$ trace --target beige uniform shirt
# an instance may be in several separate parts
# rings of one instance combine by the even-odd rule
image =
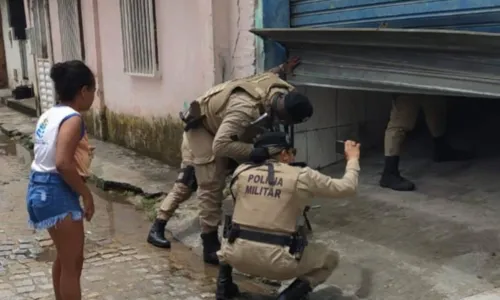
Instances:
[[[309,167],[302,168],[299,173],[295,190],[299,199],[304,201],[303,206],[309,205],[313,197],[340,198],[354,195],[356,193],[358,185],[360,167],[358,159],[350,159],[346,165],[346,170],[344,175],[341,179],[331,177]],[[234,195],[238,198],[237,179],[232,189]],[[236,175],[245,166],[241,166],[235,171]]]
[[[260,116],[260,113],[256,101],[247,94],[243,92],[238,92],[231,95],[227,107],[223,113],[222,118],[222,122],[218,129],[213,142],[213,147],[214,155],[218,157],[228,157],[237,161],[240,162],[247,160],[254,145],[240,141],[233,141],[232,136],[240,136],[249,125]]]
[[[347,162],[345,175],[341,179],[333,178],[323,174],[316,170],[306,167],[302,169],[298,177],[297,190],[299,197],[309,202],[312,196],[323,197],[343,197],[355,195],[358,184],[360,167],[358,159],[352,159]]]

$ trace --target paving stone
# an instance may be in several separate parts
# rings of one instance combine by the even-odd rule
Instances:
[[[13,288],[12,285],[5,283],[0,283],[0,290],[12,289]]]
[[[110,254],[106,254],[102,255],[103,260],[104,259],[108,259],[116,257],[122,255],[119,253],[108,253]]]
[[[148,259],[151,257],[148,255],[134,255],[134,259],[135,257],[137,260],[141,260]]]
[[[127,251],[122,251],[121,254],[124,255],[130,255],[137,254],[137,250],[125,250]]]
[[[15,275],[9,278],[10,281],[14,281],[18,280],[27,279],[29,278],[29,275],[23,274],[17,274],[19,275]]]
[[[123,257],[116,257],[112,259],[113,262],[118,263],[129,261],[133,260],[132,259],[131,257],[125,257],[121,256]]]
[[[89,259],[93,258],[100,255],[99,254],[98,252],[89,252],[91,253],[86,253],[85,255],[85,259]]]
[[[42,290],[51,290],[53,289],[53,285],[51,284],[45,284],[37,286]]]
[[[34,248],[34,245],[30,244],[20,244],[19,247],[19,249],[30,249]]]
[[[51,240],[43,240],[45,241],[41,241],[39,244],[39,246],[45,248],[45,247],[49,247],[53,245],[53,241]]]
[[[0,299],[11,299],[15,294],[12,290],[8,289],[10,290],[0,290]]]
[[[14,250],[14,245],[11,245],[3,244],[1,245],[0,246],[0,251],[10,251]]]
[[[35,291],[35,286],[31,285],[27,286],[18,287],[16,290],[18,294],[22,294],[31,292]]]
[[[33,280],[31,279],[24,279],[22,280],[13,282],[16,287],[20,287],[29,286],[33,285]]]
[[[33,292],[35,293],[30,293],[29,296],[30,297],[33,299],[42,299],[47,297],[51,295],[52,294],[50,294],[46,292]]]

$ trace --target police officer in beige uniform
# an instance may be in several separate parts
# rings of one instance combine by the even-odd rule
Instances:
[[[400,152],[401,146],[405,138],[407,132],[411,131],[415,126],[420,109],[422,109],[425,116],[426,123],[433,138],[434,147],[433,152],[433,158],[435,162],[459,161],[473,158],[473,154],[463,151],[453,149],[447,142],[445,137],[447,112],[446,99],[440,96],[418,95],[399,95],[393,102],[390,118],[385,134],[385,167],[380,182],[380,186],[399,191],[410,191],[415,189],[414,183],[401,176],[399,170]]]
[[[339,258],[338,254],[320,243],[308,242],[303,230],[302,222],[304,209],[315,196],[336,198],[354,195],[358,185],[359,161],[359,144],[351,141],[345,141],[345,152],[347,160],[346,172],[341,179],[334,179],[308,167],[290,165],[294,160],[294,154],[284,132],[273,132],[260,135],[255,144],[255,148],[267,149],[269,160],[264,160],[261,156],[249,163],[240,165],[234,173],[231,187],[234,197],[234,209],[230,229],[226,232],[221,249],[218,253],[221,263],[217,285],[216,299],[227,299],[238,295],[238,288],[232,281],[232,267],[244,273],[276,280],[286,280],[297,278],[290,286],[281,293],[278,299],[303,299],[312,289],[325,281],[337,266]]]
[[[294,91],[294,87],[279,77],[277,73],[291,72],[298,63],[298,59],[294,58],[269,72],[223,83],[212,88],[191,104],[189,109],[181,116],[186,125],[185,136],[189,148],[193,156],[193,163],[198,185],[197,196],[200,206],[200,223],[202,230],[203,253],[204,261],[211,264],[218,264],[218,259],[216,253],[220,248],[217,230],[220,223],[221,215],[222,194],[225,182],[225,178],[229,158],[237,162],[248,161],[252,148],[252,140],[243,137],[246,128],[250,127],[252,122],[263,115],[268,115],[270,122],[278,121],[283,124],[295,124],[305,121],[312,113],[312,107],[307,97]]]

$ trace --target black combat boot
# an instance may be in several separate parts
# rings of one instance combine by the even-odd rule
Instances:
[[[434,145],[434,151],[433,160],[436,162],[462,161],[469,160],[474,158],[474,154],[470,152],[459,150],[453,149],[447,142],[444,136],[433,139]]]
[[[289,285],[286,289],[281,292],[277,299],[280,300],[298,300],[307,299],[308,294],[312,291],[310,284],[306,281],[298,279],[297,279]]]
[[[219,240],[217,231],[213,231],[213,232],[206,233],[202,233],[201,235],[203,247],[203,256],[204,262],[210,264],[214,265],[218,265],[219,261],[216,252],[220,249],[221,245]]]
[[[385,188],[389,188],[398,191],[411,191],[415,189],[415,184],[400,175],[399,170],[399,156],[385,156],[385,165],[383,173],[380,182],[380,186]]]
[[[164,231],[167,223],[167,221],[159,219],[156,219],[151,228],[147,239],[148,243],[160,248],[170,248],[171,246],[170,242],[166,239]]]
[[[216,294],[216,300],[222,300],[231,299],[240,295],[238,287],[233,281],[232,276],[232,267],[229,265],[224,263],[220,265],[219,270],[217,281]]]

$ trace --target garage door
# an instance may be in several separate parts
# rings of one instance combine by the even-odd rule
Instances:
[[[298,85],[322,86],[349,89],[412,93],[424,93],[476,97],[500,97],[500,88],[497,84],[500,76],[500,24],[500,1],[477,1],[445,0],[423,1],[367,0],[290,0],[290,28],[254,30],[256,34],[283,44],[289,51],[289,55],[299,55],[303,61],[291,81]]]

